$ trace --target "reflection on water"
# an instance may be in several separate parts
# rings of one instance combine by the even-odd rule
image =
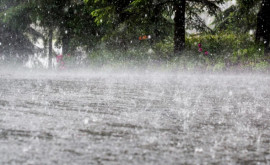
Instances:
[[[166,164],[215,164],[254,164],[259,163],[270,164],[270,77],[265,75],[232,75],[166,74],[162,73],[148,74],[131,73],[123,74],[81,74],[77,75],[65,73],[44,74],[38,73],[33,74],[9,73],[1,72],[0,79],[0,164]]]

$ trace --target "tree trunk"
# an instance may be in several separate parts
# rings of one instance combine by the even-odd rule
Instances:
[[[176,0],[175,0],[174,5],[175,14],[174,21],[175,25],[174,30],[174,53],[177,54],[181,53],[184,50],[185,46],[185,14],[186,0],[180,0],[179,2]]]
[[[52,49],[53,45],[52,41],[53,37],[53,32],[52,28],[50,28],[49,33],[49,44],[48,42],[49,46],[49,53],[48,64],[48,68],[51,69],[52,67],[52,56],[53,58],[52,51],[53,53]]]
[[[48,38],[44,37],[43,39],[44,47],[43,52],[45,57],[46,56],[47,58],[48,52]]]
[[[158,21],[159,18],[158,17],[161,11],[160,10],[156,5],[154,8],[154,18],[153,19],[155,28],[154,26],[154,34],[153,38],[156,40],[159,40],[159,36],[160,36],[158,27],[159,27],[158,23],[159,19]]]
[[[62,39],[62,55],[65,56],[69,53],[69,46],[70,38],[68,34],[64,34],[63,38]]]
[[[270,1],[268,0],[263,0],[261,6],[261,8],[257,16],[257,21],[256,38],[256,42],[258,43],[262,43],[264,46],[265,51],[265,55],[269,54],[269,48],[270,30]]]

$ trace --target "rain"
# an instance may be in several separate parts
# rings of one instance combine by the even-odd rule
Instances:
[[[22,0],[18,1],[2,0],[0,4],[0,164],[154,164],[270,164],[270,51],[269,47],[270,33],[270,2],[266,0],[207,0],[203,1],[153,0],[122,0],[104,1],[88,0],[46,1]]]

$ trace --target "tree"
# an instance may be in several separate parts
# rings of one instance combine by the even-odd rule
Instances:
[[[84,0],[85,4],[90,8],[91,12],[91,16],[94,17],[95,21],[98,26],[98,28],[102,30],[102,35],[100,35],[105,44],[111,48],[123,48],[123,50],[126,50],[128,45],[127,40],[131,39],[130,38],[130,35],[126,33],[128,29],[133,28],[135,27],[131,25],[129,21],[128,21],[130,17],[130,13],[127,11],[130,3],[130,0],[116,0],[112,1],[104,0]]]
[[[93,9],[85,5],[82,1],[78,0],[40,0],[36,2],[37,9],[36,7],[36,14],[38,15],[39,25],[44,27],[56,29],[55,31],[56,35],[55,37],[57,40],[56,44],[62,45],[62,54],[66,55],[76,48],[78,46],[82,46],[91,47],[97,43],[98,43],[97,34],[101,31],[98,30],[93,18],[90,14]]]
[[[215,25],[214,31],[216,32],[223,31],[228,31],[238,33],[247,33],[256,29],[256,23],[257,15],[259,8],[259,4],[260,0],[237,0],[235,5],[233,5],[221,12],[217,14],[212,24]]]
[[[256,42],[261,43],[263,43],[265,49],[265,53],[266,55],[270,53],[269,48],[270,30],[270,1],[268,0],[262,0],[260,10],[258,13],[257,18],[257,23],[256,38]]]
[[[4,7],[1,13],[3,20],[7,27],[9,27],[15,31],[15,34],[19,32],[21,37],[25,38],[24,40],[29,42],[22,43],[18,43],[16,40],[11,42],[13,44],[17,44],[22,45],[23,48],[19,52],[22,53],[26,50],[27,50],[23,45],[26,43],[33,45],[26,34],[25,33],[29,34],[34,40],[41,37],[42,38],[46,40],[49,40],[45,38],[51,38],[49,37],[45,37],[46,35],[40,33],[31,27],[31,24],[36,24],[38,20],[39,21],[42,21],[42,25],[47,25],[52,24],[49,20],[51,19],[50,14],[47,13],[47,11],[41,10],[40,6],[39,6],[41,1],[25,0],[8,1],[4,0],[5,1],[1,1],[1,6],[5,6]],[[49,57],[49,67],[51,63],[52,54],[50,54]],[[27,51],[33,53],[34,51],[34,46],[31,46],[31,51]],[[49,49],[49,53],[52,53],[52,46],[49,46],[50,50]],[[52,35],[52,32],[48,34]],[[44,12],[39,12],[42,11]]]
[[[186,4],[186,0],[181,0],[180,2],[178,1],[174,1],[174,9],[175,13],[174,20],[174,53],[177,54],[184,50],[185,46],[185,18]]]
[[[134,0],[129,3],[125,3],[125,7],[118,10],[116,10],[118,6],[114,6],[118,0],[112,1],[97,1],[102,4],[101,7],[92,13],[94,17],[96,17],[98,23],[101,19],[104,23],[108,23],[108,20],[114,22],[115,18],[119,18],[119,11],[125,14],[125,22],[136,22],[137,25],[143,25],[147,27],[151,26],[155,28],[147,28],[154,32],[154,37],[156,38],[160,37],[161,29],[174,29],[174,50],[175,54],[178,54],[184,50],[185,46],[185,29],[188,27],[199,27],[202,29],[208,29],[210,28],[201,27],[204,25],[202,20],[198,15],[206,9],[210,14],[214,14],[219,9],[218,4],[224,3],[224,0],[185,0],[163,0],[159,1],[155,0]],[[89,3],[89,1],[85,0],[86,1]]]
[[[44,49],[46,54],[47,47],[49,50],[49,68],[51,66],[53,55],[53,40],[57,40],[55,42],[58,46],[62,45],[62,53],[65,55],[76,49],[77,46],[89,48],[95,46],[99,41],[102,34],[102,29],[98,29],[93,17],[91,15],[93,8],[87,6],[80,0],[18,0],[14,1],[6,0],[2,0],[0,3],[0,16],[1,20],[0,23],[4,25],[0,27],[0,31],[3,31],[3,34],[10,34],[8,35],[0,35],[0,42],[3,41],[0,46],[7,48],[11,48],[10,44],[21,47],[18,51],[33,50],[33,46],[27,48],[23,45],[33,45],[29,39],[29,34],[32,39],[42,38],[44,42]],[[36,25],[39,29],[43,29],[40,33],[35,29],[31,25]],[[10,54],[14,54],[14,49],[10,49]],[[19,41],[18,37],[22,38]]]
[[[1,1],[0,2],[0,34],[1,32],[0,39],[0,54],[5,56],[16,60],[16,58],[20,59],[22,61],[26,61],[29,54],[32,54],[35,47],[30,41],[27,36],[24,35],[25,32],[31,33],[31,26],[30,28],[31,20],[31,15],[27,14],[27,13],[31,11],[31,3],[30,3],[25,0],[15,1],[3,0]]]
[[[186,29],[194,29],[201,31],[209,31],[210,29],[208,28],[200,17],[199,14],[207,10],[209,14],[214,15],[219,9],[218,5],[224,3],[224,0],[215,0],[211,1],[207,0],[169,0],[155,1],[139,0],[135,0],[132,5],[139,6],[145,6],[147,3],[151,5],[154,11],[157,8],[162,10],[158,10],[161,17],[167,16],[167,20],[173,17],[172,23],[174,31],[174,54],[180,54],[184,50],[185,46],[185,37]],[[163,22],[164,25],[168,25],[170,21],[166,21],[168,22]],[[157,15],[157,12],[153,12],[154,16]],[[156,21],[159,19],[153,19]],[[172,11],[168,11],[168,9],[171,10]]]
[[[236,1],[236,5],[233,5],[218,15],[213,23],[214,24],[216,25],[215,30],[216,31],[224,30],[228,30],[237,33],[248,33],[250,30],[255,31],[256,29],[255,37],[255,41],[259,44],[264,45],[265,50],[265,54],[268,54],[269,50],[269,46],[270,32],[269,30],[270,26],[269,24],[270,20],[270,2],[266,0],[238,0]]]

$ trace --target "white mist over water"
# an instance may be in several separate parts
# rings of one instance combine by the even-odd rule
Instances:
[[[270,164],[270,146],[269,142],[270,136],[270,75],[256,74],[199,74],[152,71],[148,72],[122,71],[118,73],[113,71],[101,72],[96,72],[84,70],[76,71],[60,71],[56,72],[50,71],[8,71],[1,69],[0,74],[0,140],[1,144],[0,151],[0,164],[71,164],[122,164],[213,164],[255,164],[259,162],[263,164]]]

